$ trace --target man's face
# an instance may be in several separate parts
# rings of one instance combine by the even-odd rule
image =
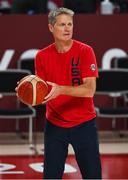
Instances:
[[[62,14],[56,17],[56,21],[54,25],[49,24],[49,28],[51,32],[52,32],[55,39],[56,40],[63,41],[67,41],[71,39],[72,38],[73,30],[73,17],[70,16],[65,14]]]

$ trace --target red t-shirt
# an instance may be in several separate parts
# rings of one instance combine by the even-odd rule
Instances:
[[[75,86],[82,84],[82,78],[89,77],[96,77],[98,76],[98,72],[95,55],[93,49],[89,46],[85,44],[75,40],[73,40],[73,44],[69,51],[65,53],[58,53],[56,49],[55,44],[52,44],[45,48],[39,51],[36,56],[35,63],[35,68],[36,74],[46,81],[48,81],[56,83],[60,85]],[[47,103],[46,114],[46,116],[49,121],[58,126],[67,128],[75,126],[92,119],[96,116],[96,114],[93,102],[93,98],[87,97],[76,97],[65,95],[61,95],[51,100]]]

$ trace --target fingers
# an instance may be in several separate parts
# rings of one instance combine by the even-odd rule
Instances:
[[[47,100],[45,100],[41,103],[44,104],[45,104],[49,101]]]
[[[41,103],[44,104],[50,100],[56,98],[59,94],[58,88],[59,86],[55,83],[47,81],[46,83],[51,86],[52,86],[51,90],[47,96],[45,97],[43,102]]]
[[[55,83],[47,81],[46,83],[51,86],[55,86]]]
[[[16,96],[19,97],[17,91],[18,87],[15,88],[16,94]]]
[[[18,88],[17,88],[19,84],[20,82],[19,80],[17,83],[17,87],[15,89],[16,93],[17,91]]]
[[[47,103],[47,101],[52,99],[53,97],[53,95],[57,86],[58,85],[52,82],[47,81],[47,84],[51,86],[52,86],[52,88],[48,95],[43,99],[46,101]]]
[[[48,95],[44,98],[45,100],[51,97],[53,94],[55,90],[55,88],[53,87]]]

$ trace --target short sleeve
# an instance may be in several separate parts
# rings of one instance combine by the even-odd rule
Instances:
[[[96,58],[94,51],[90,46],[83,46],[80,57],[81,59],[81,74],[82,78],[89,77],[98,77],[98,69],[97,65]]]

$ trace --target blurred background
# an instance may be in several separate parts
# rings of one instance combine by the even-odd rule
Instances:
[[[11,80],[12,73],[22,70],[29,74],[34,74],[34,59],[38,50],[53,42],[52,36],[48,32],[47,19],[47,15],[50,10],[63,6],[71,9],[75,11],[74,24],[74,39],[79,40],[92,46],[95,52],[99,69],[99,76],[96,93],[94,100],[97,112],[97,124],[100,140],[100,151],[104,154],[110,154],[123,155],[123,158],[128,158],[128,85],[127,81],[128,77],[128,35],[127,37],[128,27],[127,23],[128,17],[128,0],[0,0],[0,150],[0,156],[12,154],[14,155],[17,151],[16,149],[17,145],[24,145],[18,149],[19,154],[43,154],[43,133],[45,121],[45,105],[36,106],[30,109],[17,100],[14,93],[7,85],[8,83],[11,88],[16,85],[12,79],[17,80],[18,76],[14,74]],[[121,170],[121,174],[117,176],[123,179],[128,179],[128,173]],[[105,176],[106,172],[104,168],[104,177],[112,178],[117,178],[116,172],[112,177],[110,174]],[[3,74],[7,71],[11,71],[11,73]],[[9,151],[8,152],[8,147],[13,150]],[[2,180],[5,177],[0,176]],[[120,166],[120,170],[124,169]],[[128,164],[125,164],[126,168]]]

